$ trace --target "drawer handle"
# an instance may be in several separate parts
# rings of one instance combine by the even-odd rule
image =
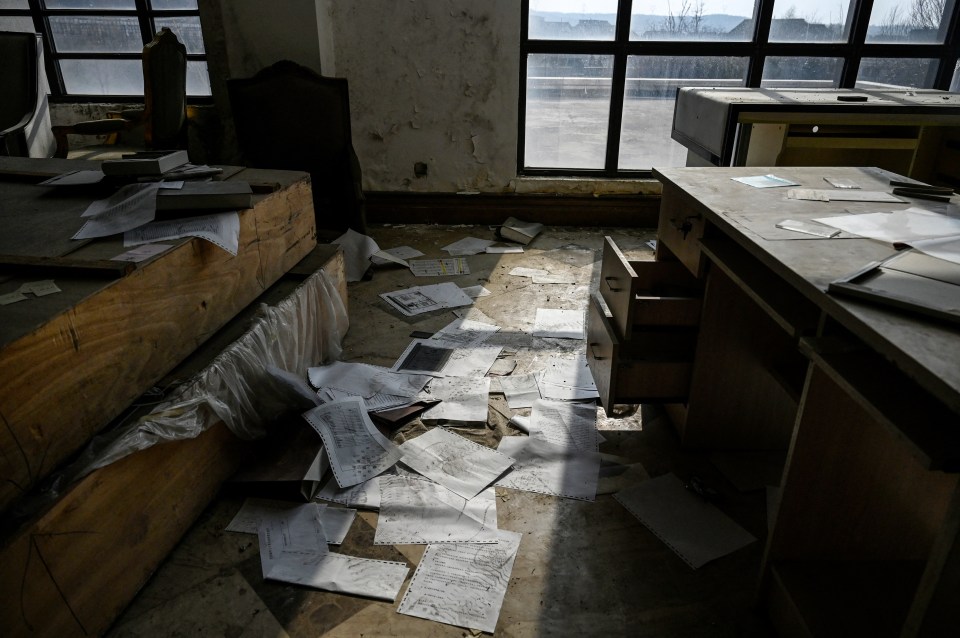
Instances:
[[[616,283],[617,279],[616,277],[609,276],[604,278],[604,280],[608,288],[612,292],[618,292],[621,290],[619,287],[615,287],[611,285],[611,281]]]
[[[605,358],[596,354],[595,346],[600,345],[597,343],[590,343],[589,346],[591,355],[593,359],[599,361]]]
[[[693,228],[692,221],[700,218],[700,215],[693,215],[682,218],[682,221],[678,221],[678,218],[670,218],[669,222],[672,227],[683,235],[684,240]]]

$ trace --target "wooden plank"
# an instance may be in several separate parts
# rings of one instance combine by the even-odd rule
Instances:
[[[8,431],[0,456],[0,511],[8,506],[135,399],[316,246],[310,184],[306,174],[286,172],[284,189],[256,199],[254,208],[240,213],[240,249],[236,257],[201,239],[185,240],[124,278],[95,286],[92,293],[85,279],[57,280],[67,297],[79,290],[85,294],[73,306],[56,314],[24,336],[0,347],[0,416]],[[96,242],[74,254],[79,259],[97,252]]]

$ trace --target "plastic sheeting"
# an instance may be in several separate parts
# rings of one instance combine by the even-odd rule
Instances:
[[[349,325],[346,309],[335,285],[327,274],[321,270],[313,274],[288,297],[275,306],[262,305],[252,326],[200,373],[177,390],[173,397],[130,426],[94,439],[80,463],[81,470],[71,478],[76,480],[98,468],[108,465],[132,453],[162,442],[194,438],[221,420],[240,438],[250,440],[265,436],[271,423],[301,400],[267,371],[269,365],[306,378],[308,367],[338,359],[342,351],[341,344]]]

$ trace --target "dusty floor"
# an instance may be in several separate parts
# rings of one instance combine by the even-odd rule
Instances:
[[[680,637],[769,636],[768,626],[752,607],[766,527],[765,493],[737,491],[708,460],[708,454],[680,450],[674,429],[657,406],[640,406],[608,419],[601,409],[599,425],[606,440],[600,450],[612,458],[594,504],[497,488],[499,527],[524,534],[496,630],[496,636],[633,636]],[[222,531],[243,502],[243,493],[227,485],[107,635],[114,636],[466,636],[470,631],[396,613],[397,604],[328,593],[262,579],[256,537]],[[583,349],[583,342],[531,337],[535,307],[583,308],[598,276],[603,236],[609,233],[632,259],[652,259],[651,230],[557,228],[545,230],[523,254],[468,256],[471,274],[452,278],[462,287],[482,284],[493,294],[478,299],[475,306],[503,328],[491,342],[502,346],[517,362],[516,374],[536,369],[550,354]],[[718,506],[761,540],[694,571],[610,496],[621,484],[672,471],[684,479],[697,475],[719,492]],[[435,332],[454,318],[448,311],[407,318],[387,307],[377,294],[437,280],[417,280],[401,267],[376,267],[368,280],[349,285],[351,327],[345,342],[344,359],[390,366],[405,348],[413,331]],[[407,244],[434,258],[447,255],[439,248],[467,236],[492,238],[492,230],[483,226],[376,226],[369,231],[383,249]],[[424,546],[373,546],[377,514],[361,511],[339,551],[350,555],[405,561],[414,569],[423,553]],[[488,427],[454,427],[458,433],[494,446],[500,437],[521,434],[506,422],[511,414],[501,394],[491,394]],[[534,284],[506,273],[517,265],[576,275],[578,284]],[[395,435],[397,440],[424,427],[417,422]]]

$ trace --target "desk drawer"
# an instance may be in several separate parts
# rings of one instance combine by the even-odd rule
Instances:
[[[684,401],[688,393],[696,335],[696,331],[662,329],[639,333],[632,340],[621,340],[616,334],[611,315],[598,295],[593,294],[588,311],[588,337],[587,360],[605,410],[610,413],[615,403]]]
[[[610,237],[606,237],[601,267],[599,290],[611,313],[611,318],[617,335],[625,339],[634,339],[637,334],[651,326],[698,326],[703,285],[681,263],[676,261],[629,261]]]
[[[699,277],[702,273],[703,260],[700,249],[700,239],[704,236],[705,220],[702,213],[685,205],[685,200],[674,193],[676,187],[665,184],[662,199],[658,227],[658,257],[662,246],[671,253],[693,274]]]

